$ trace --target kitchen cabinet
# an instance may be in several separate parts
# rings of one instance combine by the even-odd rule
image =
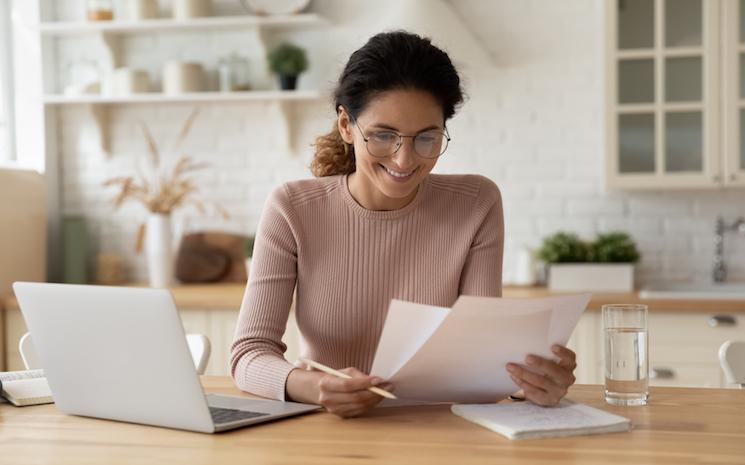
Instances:
[[[720,314],[708,312],[659,312],[649,311],[648,321],[650,386],[729,387],[719,364],[718,353],[719,348],[726,340],[745,340],[745,313],[730,313]],[[578,383],[599,384],[604,383],[604,347],[601,312],[589,311],[583,315],[568,344],[577,354],[578,364],[576,375]]]
[[[745,186],[745,81],[745,0],[606,0],[606,184],[611,189],[654,189],[713,188]]]

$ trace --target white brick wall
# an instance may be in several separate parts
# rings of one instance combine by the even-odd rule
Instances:
[[[509,282],[518,247],[538,245],[542,237],[557,230],[571,230],[590,237],[597,232],[620,229],[630,232],[638,240],[643,256],[638,273],[640,284],[651,280],[705,278],[710,275],[715,217],[721,213],[730,218],[745,214],[743,190],[633,193],[604,192],[602,54],[603,31],[600,0],[459,0],[450,2],[479,38],[496,63],[495,69],[463,69],[469,100],[449,126],[453,141],[448,153],[438,163],[435,172],[478,172],[495,180],[502,189],[505,204],[506,242],[504,277]],[[210,162],[214,171],[199,174],[205,198],[221,202],[233,215],[229,221],[195,215],[192,210],[177,213],[188,231],[206,227],[254,232],[265,198],[274,186],[287,180],[309,177],[310,142],[330,127],[332,111],[327,102],[296,105],[292,113],[297,147],[291,154],[285,151],[275,128],[280,116],[273,104],[254,103],[201,105],[201,113],[184,149],[198,159]],[[84,108],[66,108],[60,111],[64,213],[86,213],[97,245],[102,250],[116,250],[128,256],[135,278],[144,279],[143,259],[130,255],[135,229],[145,212],[132,204],[112,213],[100,184],[105,178],[131,171],[133,160],[145,151],[143,141],[134,123],[139,118],[147,121],[157,140],[171,143],[191,105],[122,105],[110,109],[112,156],[106,159],[89,139],[91,120]],[[313,68],[302,78],[301,87],[329,89],[349,51],[374,32],[364,18],[385,5],[337,0],[315,0],[312,8],[333,20],[324,30],[296,32],[291,37],[309,45]],[[125,59],[158,75],[160,63],[170,57],[194,58],[213,68],[217,57],[235,50],[250,55],[255,48],[253,33],[211,34],[194,41],[187,36],[143,36],[126,43]],[[726,244],[731,280],[745,280],[745,237],[728,236]],[[59,45],[59,69],[90,49],[75,48],[78,38]],[[63,20],[76,18],[75,0],[59,1],[58,14]],[[250,57],[260,71],[263,64],[256,54]],[[220,8],[230,8],[227,2],[219,1]]]

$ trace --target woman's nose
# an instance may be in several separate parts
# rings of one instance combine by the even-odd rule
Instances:
[[[392,155],[392,160],[401,171],[407,171],[407,169],[415,165],[417,156],[414,149],[413,139],[407,139],[405,138],[397,151]]]

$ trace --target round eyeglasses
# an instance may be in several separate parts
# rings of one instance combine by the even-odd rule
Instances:
[[[361,134],[366,144],[367,151],[373,156],[379,158],[385,158],[393,155],[399,150],[403,143],[403,138],[412,138],[414,151],[419,157],[431,159],[436,158],[444,154],[451,139],[446,130],[434,129],[421,132],[415,135],[403,135],[391,130],[385,130],[372,132],[366,136],[365,132],[361,129],[356,119],[354,122]]]

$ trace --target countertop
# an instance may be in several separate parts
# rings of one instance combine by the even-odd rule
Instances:
[[[693,300],[671,299],[641,299],[637,291],[632,293],[594,293],[588,307],[589,311],[597,311],[605,304],[617,303],[628,304],[637,303],[648,304],[650,311],[657,312],[714,312],[719,313],[732,312],[745,313],[745,300]],[[171,288],[177,307],[181,309],[221,310],[228,309],[236,309],[240,307],[245,288],[245,284],[201,284],[199,285],[178,285]],[[516,298],[542,297],[561,294],[549,290],[544,287],[529,287],[505,286],[503,290],[503,297]],[[13,310],[18,310],[18,305],[14,297],[4,299],[2,307]]]
[[[745,453],[745,424],[742,420],[745,398],[738,390],[712,389],[650,388],[650,404],[642,407],[615,407],[604,404],[601,385],[573,385],[567,398],[631,419],[634,426],[631,432],[562,438],[512,441],[452,414],[448,405],[375,409],[362,417],[343,420],[323,411],[215,435],[194,433],[62,414],[53,404],[18,408],[0,404],[0,447],[3,451],[2,462],[16,464],[85,464],[108,463],[128,464],[165,463],[221,465],[241,463],[268,464],[346,465],[352,463],[397,465],[422,464],[499,464],[528,465],[549,463],[558,465],[649,464],[742,464]],[[208,392],[242,396],[228,377],[203,377],[202,382]]]

